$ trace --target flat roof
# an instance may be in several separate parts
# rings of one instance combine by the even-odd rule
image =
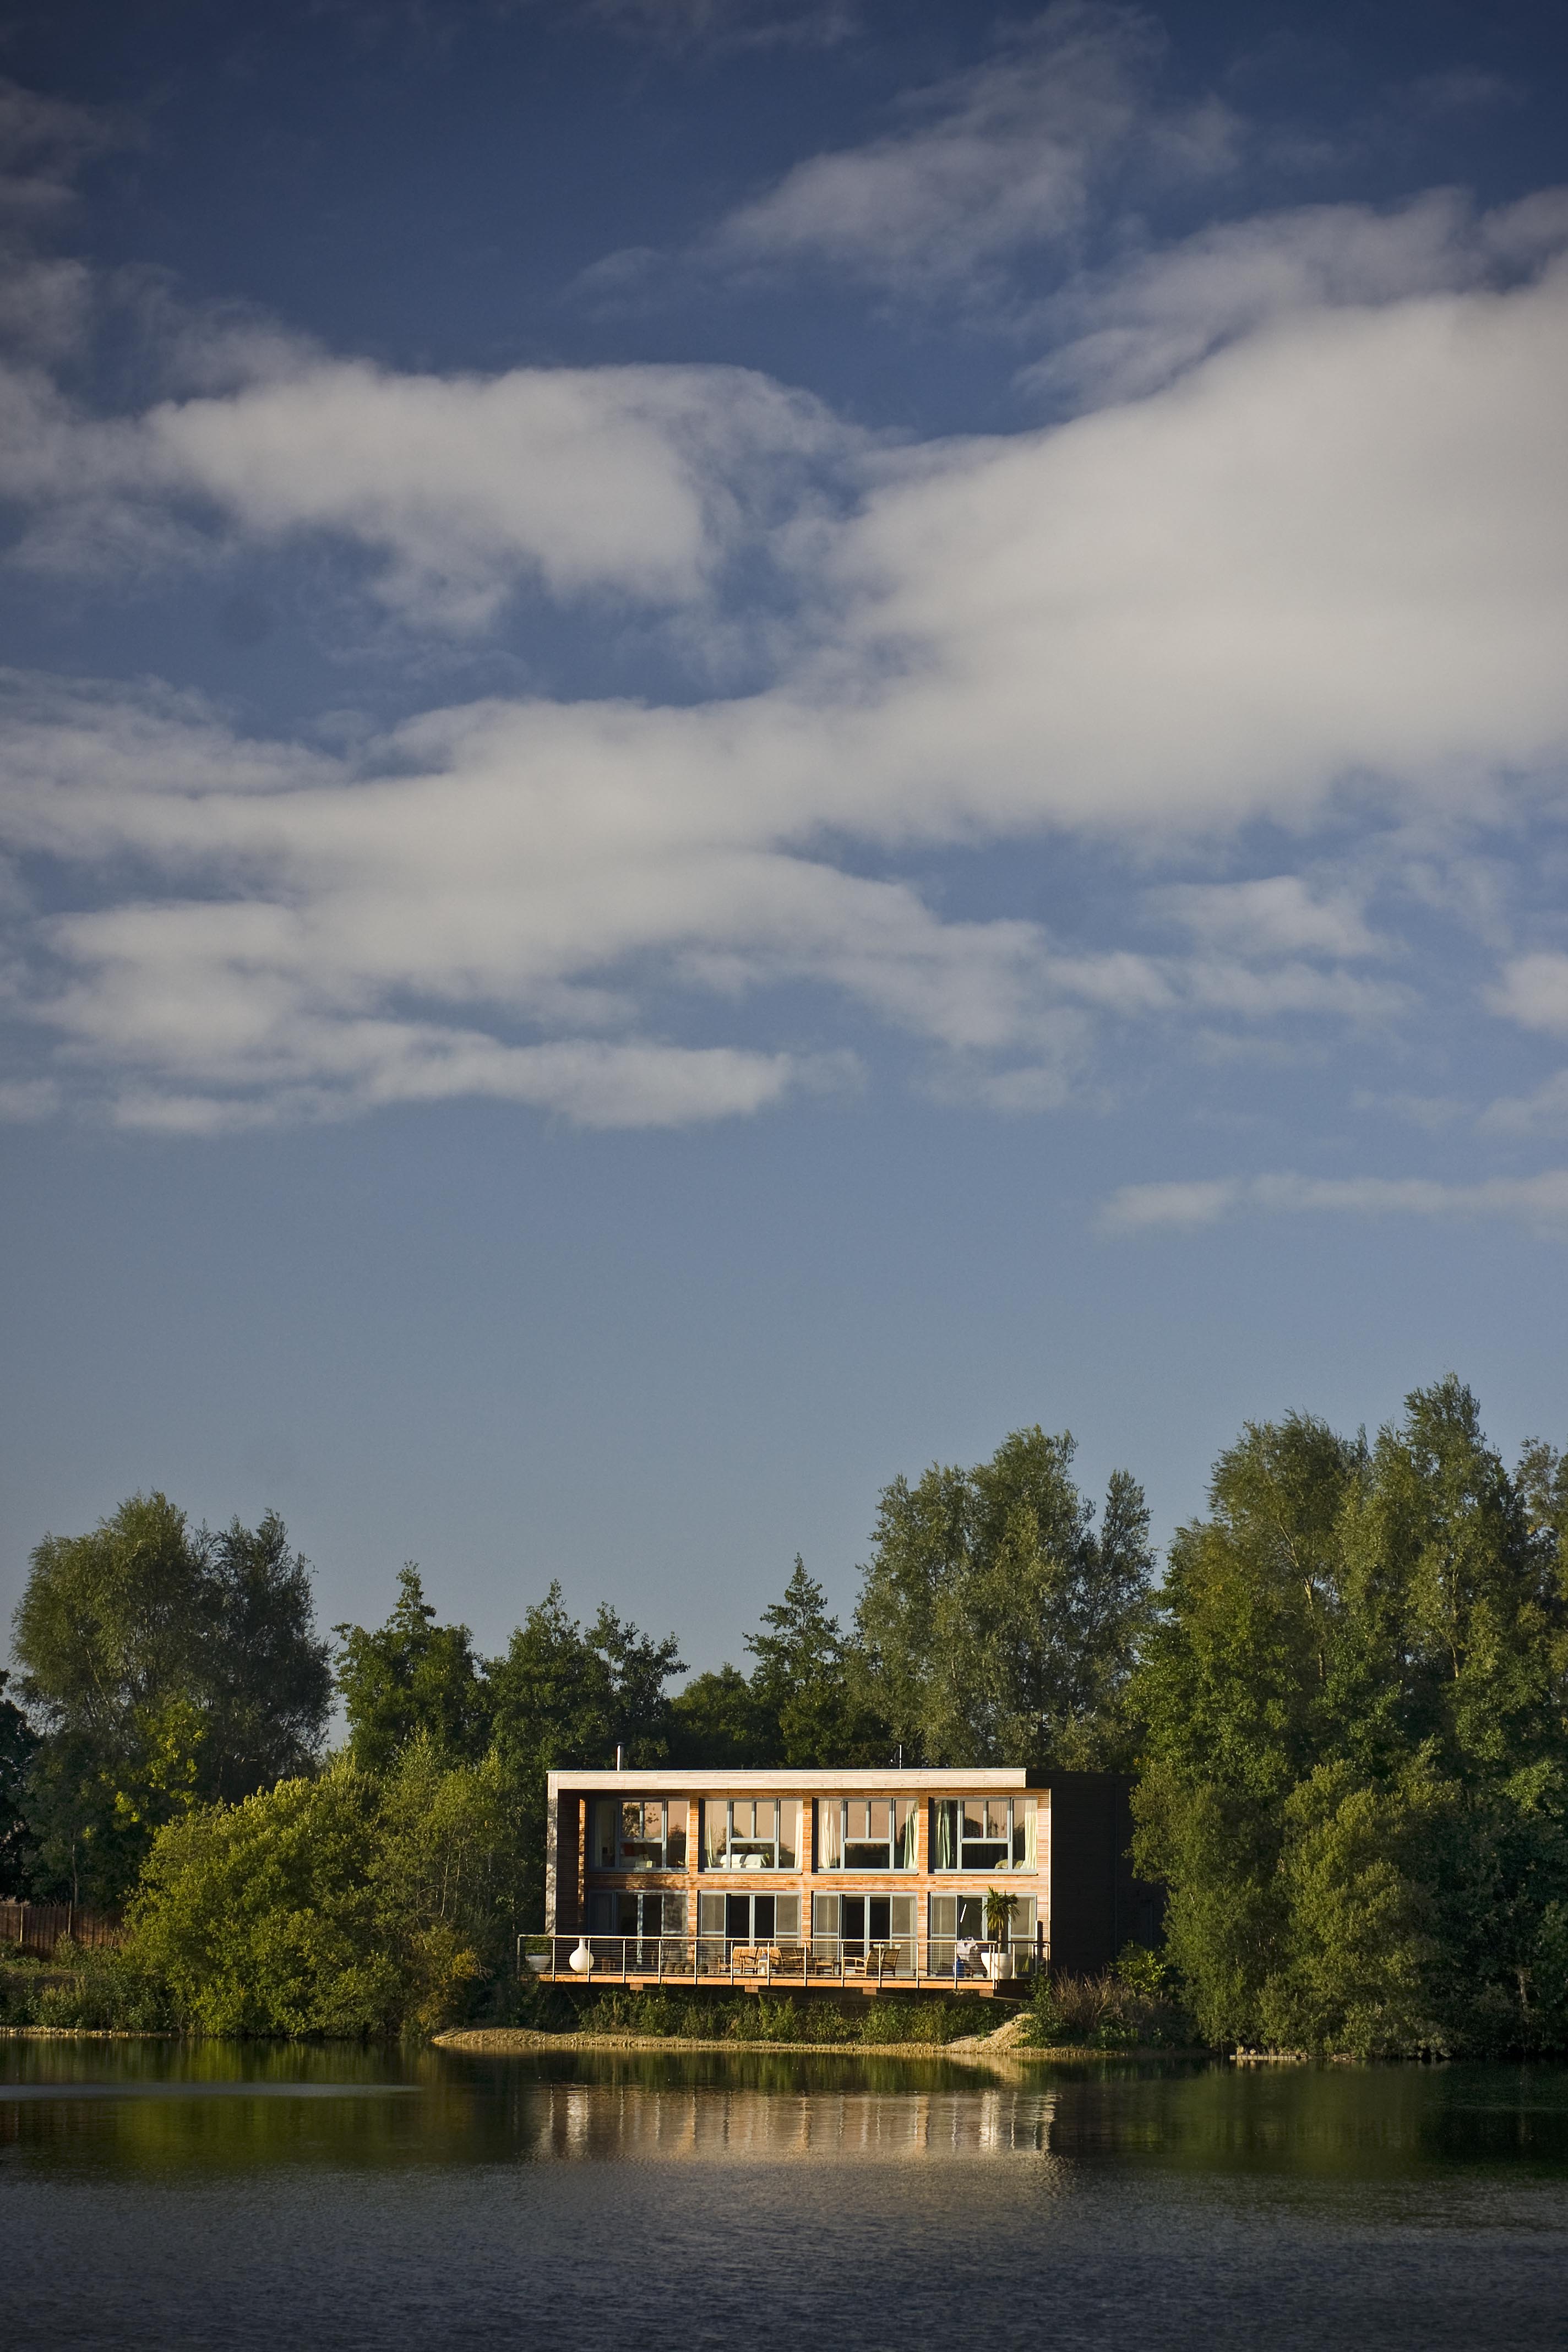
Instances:
[[[876,1792],[945,1792],[1023,1790],[1031,1784],[1027,1768],[1019,1766],[938,1769],[858,1768],[679,1769],[651,1765],[621,1769],[550,1770],[546,1777],[549,1795],[570,1790],[585,1793],[647,1790],[650,1793],[729,1794],[740,1790],[787,1794],[862,1790]]]

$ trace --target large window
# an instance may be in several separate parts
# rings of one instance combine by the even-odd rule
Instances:
[[[934,1828],[933,1868],[938,1871],[1000,1872],[1013,1870],[1033,1874],[1037,1868],[1037,1799],[1032,1795],[987,1795],[937,1801],[933,1808]]]
[[[914,1869],[916,1863],[917,1805],[913,1800],[885,1798],[826,1799],[818,1801],[816,1867],[820,1871],[882,1872]]]
[[[742,1947],[777,1944],[799,1947],[801,1928],[800,1895],[796,1893],[704,1893],[699,1896],[699,1932],[704,1939],[723,1939]]]
[[[708,1870],[793,1870],[798,1866],[800,1808],[798,1799],[740,1798],[704,1799],[703,1803],[703,1864]]]
[[[685,1870],[687,1856],[689,1801],[685,1799],[635,1798],[594,1799],[591,1811],[589,1867],[604,1870]]]
[[[915,1895],[847,1895],[815,1893],[812,1901],[812,1949],[814,1961],[829,1970],[839,1965],[858,1974],[864,1967],[880,1976],[910,1975],[915,1969],[917,1924]]]
[[[983,1955],[993,1940],[987,1931],[984,1897],[981,1895],[931,1895],[929,1906],[929,1933],[926,1965],[933,1974],[977,1975],[990,1973]],[[1037,1912],[1035,1895],[1016,1895],[1005,1939],[1016,1964],[1025,1962],[1036,1946]]]

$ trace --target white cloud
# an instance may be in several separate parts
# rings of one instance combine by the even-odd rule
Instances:
[[[1518,958],[1506,964],[1499,982],[1487,992],[1487,1003],[1493,1012],[1531,1030],[1568,1035],[1568,954],[1544,950]]]
[[[1568,1124],[1568,1071],[1560,1070],[1552,1074],[1527,1097],[1500,1097],[1487,1107],[1479,1122],[1484,1131],[1523,1135],[1560,1129]]]
[[[1105,1233],[1205,1226],[1241,1213],[1499,1217],[1523,1223],[1537,1232],[1559,1234],[1568,1231],[1568,1170],[1554,1170],[1526,1178],[1492,1178],[1468,1184],[1417,1177],[1322,1179],[1290,1173],[1131,1185],[1121,1188],[1104,1205],[1098,1222]]]
[[[458,631],[487,627],[519,581],[532,580],[558,600],[600,592],[665,607],[700,598],[739,543],[761,536],[780,500],[799,501],[805,467],[847,452],[857,441],[811,400],[741,369],[653,367],[514,371],[492,379],[398,376],[362,362],[305,362],[285,341],[223,344],[226,365],[245,354],[266,373],[224,394],[160,404],[138,419],[91,421],[33,373],[0,376],[0,488],[47,517],[23,552],[57,568],[100,562],[104,536],[116,533],[137,552],[180,553],[167,509],[196,499],[256,542],[330,532],[379,557],[374,593],[412,623]]]
[[[879,450],[764,378],[726,370],[515,371],[492,380],[409,377],[278,347],[238,384],[122,418],[84,418],[37,371],[10,379],[5,482],[43,517],[123,510],[177,535],[205,501],[242,542],[327,532],[378,559],[377,590],[417,626],[483,628],[517,580],[688,614],[694,640],[736,626],[742,589],[723,567],[736,547],[765,548],[796,609],[767,617],[773,682],[755,693],[681,703],[498,699],[428,713],[346,754],[246,737],[192,698],[22,681],[5,723],[0,850],[58,861],[71,913],[18,919],[10,985],[30,1024],[59,1036],[61,1081],[107,1092],[125,1118],[224,1124],[468,1091],[550,1104],[574,1118],[706,1116],[754,1108],[818,1069],[815,1037],[689,1046],[673,1034],[700,991],[706,1041],[717,1000],[802,987],[926,1041],[941,1087],[1010,1108],[1059,1100],[1113,1022],[1234,1034],[1279,1020],[1388,1024],[1411,1012],[1413,992],[1357,967],[1389,950],[1366,921],[1366,899],[1303,851],[1302,872],[1127,892],[1126,929],[1145,942],[1151,913],[1185,934],[1180,954],[1151,955],[1108,928],[1070,944],[1033,919],[948,919],[895,870],[910,848],[1075,835],[1131,853],[1144,883],[1163,847],[1215,848],[1259,818],[1298,830],[1385,803],[1411,812],[1499,808],[1568,748],[1568,277],[1406,294],[1273,317],[1147,397],[1027,434]],[[1535,1027],[1568,1025],[1568,959],[1539,955],[1509,965],[1494,1003]],[[858,501],[819,496],[823,467],[858,485]]]
[[[1153,916],[1184,926],[1201,940],[1264,958],[1304,954],[1339,959],[1361,958],[1379,954],[1383,945],[1367,928],[1362,905],[1343,890],[1315,896],[1300,876],[1279,875],[1236,883],[1169,886],[1151,891],[1147,902]]]
[[[1004,41],[987,61],[902,100],[900,127],[861,147],[816,155],[796,165],[770,191],[731,215],[710,236],[704,257],[720,267],[758,269],[801,262],[819,263],[903,293],[973,289],[973,275],[1029,247],[1069,247],[1083,231],[1097,179],[1110,164],[1126,163],[1135,138],[1139,165],[1152,174],[1212,174],[1234,161],[1236,125],[1215,101],[1179,110],[1158,108],[1149,96],[1152,73],[1163,44],[1151,18],[1137,10],[1065,0]]]
[[[1302,311],[1374,307],[1417,296],[1506,283],[1549,262],[1568,246],[1568,189],[1553,189],[1478,217],[1463,191],[1434,190],[1388,212],[1356,203],[1316,205],[1210,226],[1173,247],[1140,255],[1070,283],[1043,308],[1039,325],[1055,347],[1017,379],[1025,389],[1084,406],[1142,398],[1228,342]]]

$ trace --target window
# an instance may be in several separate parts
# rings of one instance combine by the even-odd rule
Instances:
[[[1037,1867],[1037,1799],[1032,1795],[989,1795],[938,1801],[934,1806],[933,1868],[937,1870],[996,1873],[1014,1870],[1034,1874]]]
[[[885,1798],[824,1799],[817,1805],[817,1868],[822,1871],[883,1872],[915,1868],[917,1807],[913,1800]]]
[[[598,1870],[683,1870],[686,1866],[689,1801],[684,1797],[669,1800],[640,1798],[595,1798],[591,1808],[589,1866]]]
[[[800,1806],[797,1799],[754,1798],[707,1799],[703,1801],[703,1866],[710,1870],[792,1870],[798,1866]]]
[[[800,1895],[794,1893],[705,1893],[700,1895],[700,1931],[704,1939],[724,1938],[740,1946],[778,1944],[800,1945]]]
[[[816,1893],[812,1901],[812,1949],[815,1961],[857,1973],[870,1972],[881,1977],[913,1974],[917,1929],[914,1895],[846,1895]]]
[[[595,1891],[588,1896],[588,1924],[590,1935],[615,1936],[636,1939],[639,1945],[661,1937],[683,1937],[686,1924],[686,1896],[682,1894],[645,1893],[637,1891]]]
[[[930,1931],[926,1964],[932,1974],[963,1976],[989,1973],[982,1955],[988,1944],[984,1895],[931,1895],[929,1908]],[[1035,1895],[1016,1895],[1006,1937],[1016,1970],[1036,1946],[1037,1908]]]

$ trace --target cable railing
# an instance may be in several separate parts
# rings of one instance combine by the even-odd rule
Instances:
[[[806,1938],[747,1939],[713,1934],[622,1936],[574,1931],[552,1936],[519,1937],[519,1973],[580,1982],[727,1984],[755,1990],[773,1985],[870,1988],[1012,1982],[1031,1978],[1049,1964],[1049,1945],[1040,1937],[988,1941],[974,1938],[904,1936],[855,1938],[815,1934]]]

